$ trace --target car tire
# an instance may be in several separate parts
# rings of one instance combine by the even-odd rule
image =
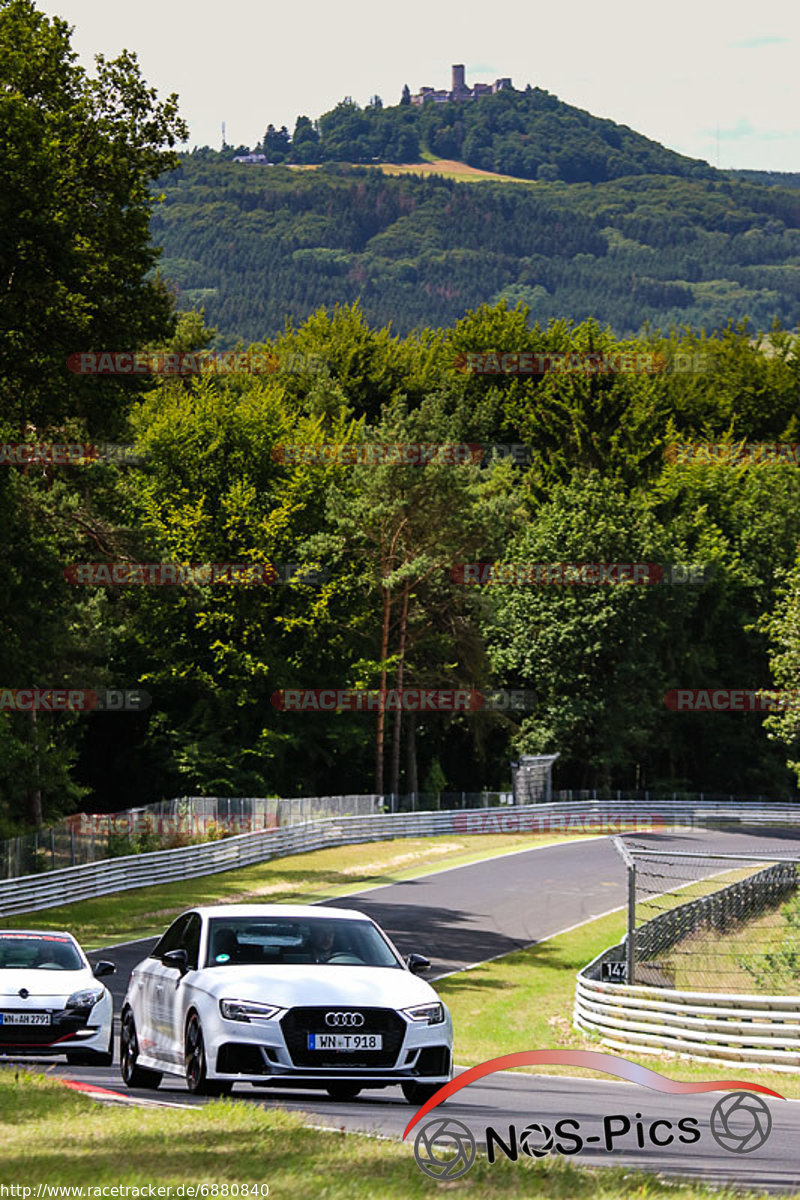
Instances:
[[[408,1103],[416,1105],[421,1105],[428,1101],[444,1084],[433,1084],[421,1083],[414,1081],[409,1081],[402,1084],[402,1090],[405,1098]]]
[[[122,1012],[120,1035],[120,1072],[124,1083],[130,1088],[157,1088],[162,1080],[162,1073],[138,1066],[138,1043],[133,1012],[128,1008]]]
[[[362,1089],[360,1085],[345,1083],[327,1085],[326,1090],[331,1099],[341,1102],[345,1102],[353,1100],[359,1095]]]
[[[229,1094],[233,1086],[231,1081],[208,1080],[207,1075],[207,1062],[201,1023],[197,1012],[191,1012],[187,1021],[184,1046],[185,1075],[187,1087],[191,1094],[202,1096],[220,1096]]]

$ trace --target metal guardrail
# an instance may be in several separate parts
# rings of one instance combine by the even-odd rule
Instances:
[[[59,824],[0,841],[0,879],[9,879],[146,851],[160,850],[327,818],[378,813],[496,807],[513,803],[512,792],[376,794],[284,798],[272,797],[181,797],[114,813],[74,813]]]
[[[628,937],[621,943],[604,951],[577,975],[573,1024],[578,1028],[599,1035],[606,1046],[628,1052],[673,1053],[704,1061],[739,1066],[770,1066],[778,1070],[800,1072],[800,996],[772,996],[693,991],[606,981],[601,978],[603,962],[630,961]],[[663,913],[635,930],[636,963],[668,948],[701,926],[726,929],[738,920],[746,919],[756,905],[778,902],[797,888],[797,865],[793,862],[776,863],[757,874]]]
[[[605,1046],[631,1053],[659,1053],[670,1052],[702,1061],[739,1066],[770,1066],[779,1070],[800,1072],[800,997],[768,996],[695,992],[611,983],[587,978],[585,970],[577,976],[574,1016],[575,1027],[600,1035]],[[606,950],[592,965],[624,955],[623,945]]]
[[[431,836],[454,832],[454,820],[465,815],[459,810],[329,818],[304,824],[238,835],[214,842],[111,859],[0,882],[0,917],[45,909],[76,901],[127,890],[238,869],[271,859],[329,847],[403,837]]]
[[[113,813],[78,813],[49,828],[35,830],[0,842],[0,878],[12,878],[147,851],[153,851],[218,839],[229,835],[287,826],[327,817],[368,814],[381,811],[382,797],[375,795],[348,795],[285,799],[274,797],[183,797]]]
[[[50,908],[70,902],[156,884],[224,872],[279,857],[332,846],[407,837],[500,832],[579,832],[602,834],[676,826],[692,827],[722,820],[800,824],[800,805],[760,806],[733,804],[662,803],[645,812],[640,802],[597,800],[483,809],[458,809],[330,818],[284,828],[275,828],[228,837],[219,841],[116,858],[0,881],[0,917]]]

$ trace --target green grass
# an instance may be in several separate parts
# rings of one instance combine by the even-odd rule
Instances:
[[[418,1170],[410,1143],[306,1127],[300,1115],[236,1100],[217,1101],[198,1108],[167,1109],[117,1108],[94,1102],[48,1078],[9,1068],[0,1068],[0,1111],[3,1123],[3,1141],[0,1150],[0,1180],[6,1185],[133,1186],[217,1185],[219,1196],[224,1185],[267,1185],[274,1200],[292,1197],[331,1200],[412,1200],[450,1191],[477,1198],[534,1197],[546,1200],[691,1200],[714,1196],[718,1200],[754,1200],[754,1193],[705,1187],[702,1183],[681,1183],[621,1168],[579,1169],[560,1160],[487,1163],[482,1154],[463,1180],[438,1185]]]
[[[486,859],[501,854],[548,845],[587,835],[518,833],[514,834],[458,835],[399,839],[338,847],[275,859],[251,867],[168,884],[140,888],[39,911],[29,916],[16,915],[0,919],[0,928],[31,927],[43,929],[69,929],[88,950],[127,940],[160,934],[177,915],[194,905],[219,903],[272,902],[309,902],[346,895],[363,889]]]
[[[454,1058],[459,1065],[471,1065],[515,1051],[552,1048],[603,1050],[601,1041],[573,1028],[572,1019],[576,974],[604,949],[620,941],[625,931],[625,916],[621,911],[593,921],[527,949],[436,982],[436,989],[451,1009],[455,1033]],[[676,1079],[694,1081],[712,1078],[736,1078],[761,1083],[788,1097],[800,1097],[800,1075],[770,1070],[700,1063],[668,1053],[652,1056],[625,1051],[624,1057]],[[597,1078],[597,1073],[575,1067],[533,1067],[534,1073]]]
[[[660,981],[669,980],[670,986],[679,989],[733,993],[791,994],[796,990],[797,980],[795,973],[770,969],[771,962],[778,969],[786,950],[797,945],[797,932],[782,915],[779,905],[772,910],[726,933],[704,927],[659,954],[656,966]],[[673,882],[671,890],[659,895],[649,896],[637,903],[636,920],[639,925],[692,900],[710,895],[763,870],[770,864],[762,861],[680,885]],[[763,969],[760,982],[740,964],[743,958],[749,958],[755,966]],[[642,970],[640,982],[648,982],[646,971]]]
[[[674,986],[681,989],[768,995],[793,995],[797,993],[800,964],[800,945],[798,913],[799,893],[787,904],[783,903],[725,932],[706,927],[683,939],[659,957],[664,971],[675,979]]]

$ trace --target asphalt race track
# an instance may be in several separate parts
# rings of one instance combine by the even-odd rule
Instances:
[[[489,1125],[508,1143],[508,1125],[514,1123],[519,1131],[532,1121],[551,1126],[564,1117],[580,1121],[580,1135],[593,1141],[570,1161],[637,1166],[694,1176],[716,1184],[728,1181],[778,1190],[800,1187],[800,1103],[767,1098],[774,1127],[763,1147],[749,1154],[727,1152],[710,1137],[708,1115],[725,1092],[678,1097],[607,1079],[577,1079],[498,1073],[468,1087],[436,1113],[465,1123],[481,1147]],[[327,904],[361,910],[381,923],[403,954],[415,951],[429,955],[433,963],[432,978],[517,949],[624,905],[626,897],[625,871],[609,838],[580,841],[512,854],[355,894]],[[241,1084],[232,1095],[308,1113],[314,1124],[400,1137],[414,1110],[396,1089],[365,1092],[354,1102],[340,1103],[318,1093],[261,1089]],[[734,832],[689,831],[673,834],[636,834],[630,839],[640,844],[696,851],[725,851],[729,853],[800,853],[800,832],[750,828]],[[65,1065],[55,1069],[67,1077],[143,1098],[180,1105],[203,1103],[189,1096],[179,1078],[166,1076],[158,1091],[130,1093],[121,1083],[117,1068],[70,1068]],[[118,964],[118,974],[107,981],[119,1006],[130,970],[154,943],[150,939],[92,953],[90,959],[111,958]],[[652,1145],[647,1134],[651,1122],[698,1117],[701,1138],[693,1144]],[[613,1154],[605,1151],[603,1118],[629,1118],[632,1129],[614,1142]],[[736,1069],[708,1066],[707,1078],[736,1078]],[[636,1121],[645,1128],[644,1149],[637,1146]],[[653,1068],[669,1074],[669,1066],[652,1059]],[[659,1137],[668,1137],[667,1126],[660,1126]]]

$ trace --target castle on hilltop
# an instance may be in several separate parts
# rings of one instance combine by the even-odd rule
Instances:
[[[422,105],[427,102],[444,103],[451,101],[465,101],[512,88],[511,78],[505,77],[497,79],[493,84],[476,83],[472,87],[468,87],[465,82],[465,68],[463,64],[452,65],[452,86],[450,90],[422,87],[419,92],[411,96],[411,104]]]

